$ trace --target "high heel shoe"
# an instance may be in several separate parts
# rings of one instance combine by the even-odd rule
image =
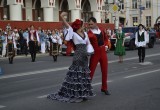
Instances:
[[[111,95],[108,90],[102,90],[101,88],[101,92],[104,92],[105,95]]]

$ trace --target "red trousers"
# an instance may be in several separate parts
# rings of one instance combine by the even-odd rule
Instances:
[[[101,89],[104,90],[108,90],[107,81],[108,67],[108,60],[105,49],[105,46],[100,46],[102,47],[97,47],[95,50],[94,54],[92,55],[90,59],[90,63],[89,67],[91,71],[90,76],[92,80],[95,72],[95,70],[99,61],[100,65],[102,74],[102,84]]]
[[[67,46],[66,53],[67,56],[71,56],[70,55],[73,49],[73,43],[71,42],[67,42]]]

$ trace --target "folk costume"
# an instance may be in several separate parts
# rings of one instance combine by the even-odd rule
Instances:
[[[55,100],[57,100],[65,102],[80,102],[87,98],[87,97],[91,97],[94,96],[93,91],[92,93],[91,79],[89,74],[90,72],[88,65],[88,62],[87,51],[86,47],[89,41],[87,34],[88,33],[84,33],[85,35],[84,39],[83,37],[82,37],[77,33],[70,27],[69,26],[68,33],[65,40],[69,40],[72,39],[74,44],[75,44],[75,53],[74,53],[72,65],[69,67],[69,71],[68,71],[63,83],[62,82],[62,86],[57,93],[55,93],[48,95],[48,98]]]
[[[123,32],[119,32],[121,33],[116,33],[116,42],[115,46],[114,55],[120,56],[124,56],[125,54],[125,47],[123,46],[122,45],[124,41],[124,38],[125,36]]]
[[[33,62],[35,62],[37,49],[38,48],[38,44],[40,40],[39,41],[39,37],[38,34],[36,30],[31,30],[29,33],[29,50],[31,55],[32,61]]]
[[[46,38],[47,36],[45,32],[41,31],[40,30],[39,34],[41,46],[41,53],[45,53],[46,49],[46,44],[45,46],[46,42]]]
[[[51,35],[50,38],[51,39],[50,42],[50,55],[53,56],[54,61],[57,61],[57,57],[59,54],[59,45],[63,44],[62,43],[62,41],[60,37],[61,36],[57,36],[55,33],[55,35]]]
[[[23,34],[24,44],[23,43],[24,47],[24,53],[27,57],[28,53],[28,42],[26,41],[29,41],[29,33],[27,29]]]
[[[13,59],[15,55],[15,49],[17,48],[16,45],[16,44],[13,34],[9,34],[7,37],[7,51],[9,62],[11,65],[13,63]]]
[[[139,62],[144,62],[145,56],[145,48],[147,44],[149,41],[149,36],[147,32],[143,29],[144,30],[138,30],[135,35],[135,44],[138,48],[138,50]],[[143,28],[143,25],[141,24],[137,27],[142,26]]]
[[[2,42],[1,40],[2,43],[2,57],[5,57],[6,55],[6,51],[7,39],[7,32],[4,32],[4,36],[3,34],[1,37]]]
[[[108,66],[108,60],[106,52],[106,46],[105,48],[108,39],[107,39],[104,31],[99,29],[90,29],[88,32],[88,36],[91,43],[94,49],[94,54],[91,55],[89,67],[91,71],[90,76],[92,80],[93,78],[93,77],[96,67],[98,63],[99,62],[100,62],[102,75],[102,82],[101,91],[103,92],[108,90],[107,82]]]

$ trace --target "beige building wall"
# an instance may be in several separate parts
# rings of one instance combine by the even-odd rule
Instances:
[[[124,1],[128,1],[130,2],[129,11],[128,9],[129,13],[130,18],[129,16],[130,20],[128,21],[131,23],[129,23],[130,25],[128,26],[133,26],[134,24],[133,17],[137,17],[137,23],[135,22],[136,25],[140,23],[141,23],[147,27],[153,27],[155,23],[156,20],[160,14],[160,11],[158,11],[159,6],[158,4],[159,0],[145,0],[141,0],[141,3],[140,0],[137,0],[137,9],[133,9],[133,0],[126,0]],[[142,7],[145,7],[145,8],[146,9],[142,10],[142,14],[140,14],[140,8],[139,10],[140,3]],[[149,8],[147,8],[146,5],[147,1],[150,1],[151,4]],[[152,22],[148,24],[151,24],[147,26],[148,23],[147,24],[147,17],[150,18],[148,21],[149,22]],[[125,7],[125,13],[127,9]],[[126,15],[127,17],[127,14]]]
[[[124,18],[125,21],[123,25],[127,27],[127,26],[131,26],[138,25],[140,23],[141,23],[147,27],[153,27],[156,21],[156,20],[160,15],[160,0],[120,0],[124,2],[122,4],[124,5],[122,10],[121,8],[116,14],[111,12],[110,13],[112,14],[108,14],[111,16],[108,17],[113,24],[114,22],[114,16],[118,17],[119,18]],[[139,7],[140,5],[146,9],[142,10],[142,14],[140,14],[140,10]],[[146,7],[147,2],[150,2],[150,7]],[[134,4],[136,5],[134,9],[133,7],[133,3]],[[119,5],[121,4],[117,2],[117,5]],[[132,1],[138,1],[136,2],[132,3],[134,2]],[[118,22],[121,23],[121,21]],[[110,5],[112,5],[111,3]],[[147,22],[148,20],[148,24]]]

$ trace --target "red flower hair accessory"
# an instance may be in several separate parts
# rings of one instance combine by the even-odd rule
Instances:
[[[72,27],[74,31],[78,30],[82,25],[83,23],[84,22],[78,19],[77,19],[72,23]]]

